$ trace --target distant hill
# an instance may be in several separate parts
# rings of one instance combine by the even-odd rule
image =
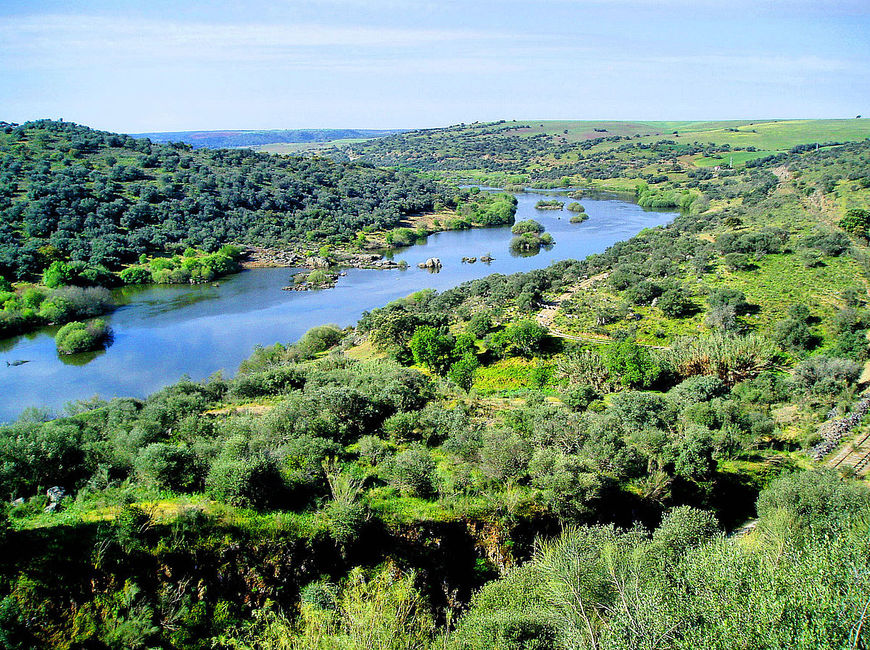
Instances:
[[[539,120],[480,122],[430,129],[413,130],[391,136],[345,146],[336,145],[330,155],[337,160],[362,160],[378,166],[396,166],[436,172],[464,172],[475,170],[486,173],[527,174],[536,178],[579,175],[587,179],[621,177],[624,169],[647,157],[653,149],[669,148],[696,166],[744,165],[753,160],[786,153],[796,146],[815,145],[823,146],[870,139],[870,119],[815,119],[810,120],[759,120],[642,122],[638,121],[557,121]],[[656,176],[662,173],[654,168],[648,172]]]
[[[383,137],[405,132],[402,130],[328,129],[288,129],[284,130],[246,130],[224,131],[192,131],[141,133],[131,135],[137,138],[147,138],[156,143],[183,142],[191,145],[195,148],[212,148],[245,147],[285,143],[324,143],[339,140],[365,140]]]
[[[147,139],[99,131],[72,123],[42,120],[18,125],[0,123],[0,275],[9,280],[35,279],[52,261],[70,259],[115,269],[138,260],[140,255],[180,251],[189,246],[213,251],[228,242],[278,247],[297,241],[316,241],[319,245],[352,241],[363,228],[388,229],[397,227],[407,215],[431,211],[436,203],[448,201],[436,184],[409,172],[376,169],[364,163],[338,163],[323,158],[275,157],[243,149],[202,149],[194,151],[185,143],[159,144]]]

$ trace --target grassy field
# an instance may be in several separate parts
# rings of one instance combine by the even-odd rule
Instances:
[[[373,138],[348,138],[322,142],[288,143],[277,143],[258,145],[254,145],[246,147],[260,153],[267,153],[285,155],[291,155],[305,153],[311,153],[337,146],[356,144],[370,140]]]

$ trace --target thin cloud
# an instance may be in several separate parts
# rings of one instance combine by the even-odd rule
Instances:
[[[0,56],[21,65],[48,66],[54,67],[61,63],[69,66],[92,60],[103,60],[109,55],[119,62],[140,60],[149,62],[171,60],[253,62],[282,60],[290,54],[307,49],[345,48],[402,48],[498,40],[509,36],[473,30],[451,30],[298,24],[292,25],[191,23],[131,20],[100,17],[53,15],[37,17],[8,18],[0,21]]]

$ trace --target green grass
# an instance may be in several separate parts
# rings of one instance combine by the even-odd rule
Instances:
[[[561,137],[570,142],[613,136],[640,136],[644,140],[654,141],[670,136],[678,135],[680,141],[739,145],[743,146],[750,145],[770,151],[781,151],[799,144],[818,142],[861,140],[870,136],[870,119],[760,120],[688,121],[600,121],[536,120],[508,121],[502,124],[484,124],[468,125],[457,132],[471,134],[503,128],[505,134],[531,137],[542,134]],[[594,129],[605,129],[601,133]]]
[[[366,495],[365,501],[373,514],[386,523],[397,524],[407,524],[428,521],[448,521],[454,518],[450,512],[438,502],[415,497],[398,495],[392,488],[375,488]]]
[[[529,373],[531,369],[537,367],[537,362],[517,357],[500,360],[488,366],[480,367],[475,373],[473,388],[481,394],[490,394],[505,391],[516,390],[529,387],[530,383]]]
[[[858,285],[862,279],[856,259],[846,256],[824,258],[824,265],[816,268],[805,268],[795,254],[776,254],[766,256],[758,262],[755,270],[730,273],[716,284],[742,290],[750,303],[760,305],[759,314],[747,316],[747,322],[757,326],[760,331],[769,331],[777,321],[787,317],[789,306],[799,303],[807,304],[813,314],[828,322],[835,311],[842,306],[841,295],[844,288]]]
[[[744,166],[747,161],[753,160],[777,153],[776,151],[763,150],[754,152],[740,151],[724,153],[720,156],[712,157],[698,157],[693,162],[695,166],[700,167],[725,166],[733,165],[734,169]]]

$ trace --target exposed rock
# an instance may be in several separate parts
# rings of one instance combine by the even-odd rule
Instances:
[[[244,268],[290,267],[298,265],[301,261],[298,255],[292,251],[262,248],[256,247],[250,247],[246,249],[242,263]]]
[[[428,258],[426,261],[418,264],[418,268],[435,269],[439,269],[443,266],[440,258]]]

